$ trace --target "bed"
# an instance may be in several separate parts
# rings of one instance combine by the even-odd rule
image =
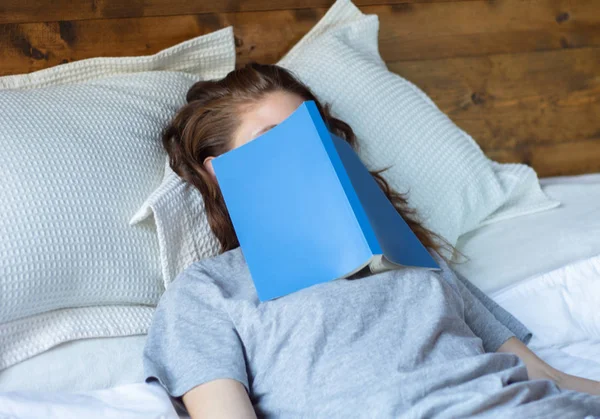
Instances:
[[[600,112],[597,37],[600,9],[583,0],[566,4],[537,0],[519,1],[433,1],[429,2],[356,0],[361,12],[379,16],[379,52],[388,69],[420,87],[455,124],[473,137],[487,158],[500,163],[524,163],[536,171],[541,192],[559,204],[489,223],[481,222],[457,236],[456,247],[471,259],[454,267],[522,321],[535,334],[530,346],[551,365],[573,374],[600,381],[600,209],[600,123],[595,116]],[[228,65],[240,66],[250,61],[276,62],[323,18],[333,2],[318,0],[306,2],[155,2],[143,5],[81,0],[73,3],[42,1],[8,2],[0,11],[0,77],[31,73],[29,79],[4,78],[9,89],[24,88],[19,83],[44,83],[35,72],[96,57],[154,56],[174,45],[178,48],[142,65],[145,70],[163,70],[174,62],[174,54],[181,54],[180,43],[232,26],[233,33],[221,34],[224,51],[232,39],[229,62],[221,57],[219,72]],[[0,371],[0,413],[24,417],[186,417],[160,388],[143,384],[142,353],[145,340],[144,328],[102,337],[87,336],[51,344],[31,356],[23,356]],[[181,258],[168,265],[153,262],[151,274],[169,279],[191,259]],[[167,258],[174,245],[167,236],[155,250],[144,255],[142,260]],[[149,238],[152,228],[173,229],[169,224],[145,225],[150,210],[139,210],[137,220]],[[150,319],[154,300],[148,298],[133,315]],[[160,162],[161,171],[149,173],[146,189],[159,185],[164,171]],[[14,272],[14,267],[6,265],[3,272]],[[196,249],[211,245],[206,243],[195,243]],[[201,49],[204,41],[192,45]],[[116,61],[105,61],[116,68]],[[135,208],[128,208],[130,218]],[[102,328],[112,327],[109,321]]]

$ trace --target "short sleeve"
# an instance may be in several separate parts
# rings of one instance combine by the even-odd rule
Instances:
[[[178,398],[196,386],[217,379],[227,378],[237,380],[249,390],[243,346],[239,336],[228,314],[222,307],[222,294],[216,285],[192,265],[176,279],[162,296],[154,313],[143,354],[144,371],[147,383],[156,380],[167,390],[171,397]]]
[[[516,318],[494,301],[462,275],[453,270],[455,275],[471,293],[474,297],[480,301],[483,305],[495,318],[512,332],[520,340],[526,345],[528,344],[532,337],[532,332]]]
[[[513,336],[518,338],[517,333],[521,334],[527,343],[531,336],[528,330],[515,318],[499,306],[467,280],[463,277],[459,277],[455,271],[451,269],[444,259],[437,252],[433,251],[431,253],[442,269],[442,276],[454,286],[461,296],[464,302],[464,315],[465,321],[475,335],[479,337],[482,341],[485,352],[496,352],[501,345]],[[509,326],[514,326],[520,330],[513,331]],[[492,310],[496,312],[500,318],[496,317]],[[501,320],[509,320],[506,324]],[[470,289],[474,290],[477,296],[473,293]],[[486,308],[486,303],[490,308]],[[522,329],[517,326],[521,325]]]
[[[484,350],[487,352],[496,352],[500,346],[515,334],[494,317],[494,316],[469,290],[459,279],[456,283],[464,302],[464,313],[465,321],[475,335],[482,339]]]

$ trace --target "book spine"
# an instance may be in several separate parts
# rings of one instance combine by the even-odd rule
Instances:
[[[349,204],[360,228],[366,245],[374,255],[383,253],[374,231],[369,220],[365,210],[357,194],[340,156],[334,143],[333,134],[330,133],[320,117],[319,111],[314,103],[310,103],[307,107],[316,126],[321,140],[336,173],[338,179],[344,191]],[[340,138],[339,141],[345,141]]]

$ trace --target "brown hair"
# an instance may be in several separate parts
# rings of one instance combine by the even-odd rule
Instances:
[[[209,225],[221,244],[221,253],[238,247],[239,243],[218,185],[202,164],[208,156],[218,156],[230,150],[234,133],[239,125],[245,107],[250,106],[258,101],[267,94],[280,91],[296,94],[305,100],[314,101],[330,131],[347,141],[356,150],[358,146],[357,141],[352,129],[348,124],[332,116],[328,106],[323,106],[310,90],[288,71],[278,66],[251,63],[228,74],[225,78],[215,81],[201,81],[194,84],[187,93],[187,104],[181,108],[163,133],[163,144],[169,156],[171,168],[181,177],[200,191],[204,199]],[[383,191],[425,247],[436,250],[447,262],[447,258],[439,250],[444,247],[452,253],[457,250],[440,236],[424,227],[419,220],[415,210],[408,207],[405,195],[392,190],[381,174],[382,170],[371,173]]]

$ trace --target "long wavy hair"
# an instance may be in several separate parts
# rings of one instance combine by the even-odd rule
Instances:
[[[206,158],[212,156],[216,157],[232,149],[233,134],[239,126],[245,109],[257,102],[267,94],[282,91],[298,95],[304,100],[314,101],[329,130],[346,141],[356,150],[358,146],[356,137],[350,126],[343,121],[332,116],[329,106],[321,104],[309,88],[302,83],[287,70],[279,66],[250,63],[244,67],[234,70],[221,80],[211,81],[200,81],[194,84],[187,93],[187,104],[180,109],[163,132],[163,144],[169,156],[170,166],[178,175],[200,191],[203,197],[209,224],[220,244],[222,253],[238,247],[239,243],[218,184],[205,168],[203,163]],[[444,248],[448,250],[450,255],[458,251],[442,237],[424,227],[419,219],[416,210],[408,207],[406,195],[393,191],[381,174],[384,170],[370,172],[387,197],[425,247],[434,250],[448,262],[448,260],[440,250]]]

